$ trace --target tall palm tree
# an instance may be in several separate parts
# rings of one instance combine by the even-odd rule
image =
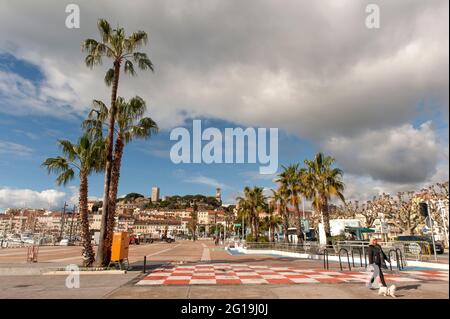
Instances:
[[[64,156],[60,156],[53,158],[47,158],[42,165],[47,168],[48,173],[54,173],[59,174],[56,180],[59,185],[65,185],[74,178],[76,170],[78,173],[80,182],[79,189],[79,206],[81,222],[81,230],[83,250],[83,266],[90,266],[94,263],[95,258],[91,242],[91,236],[89,228],[88,209],[88,175],[94,171],[98,172],[104,169],[104,157],[105,145],[102,139],[92,140],[89,136],[85,134],[79,140],[77,144],[73,144],[69,141],[65,140],[59,140],[58,143],[62,150]]]
[[[243,237],[243,241],[245,238],[245,229],[247,225],[251,224],[250,214],[251,214],[249,206],[248,206],[246,201],[242,198],[239,197],[237,198],[238,202],[238,211],[237,220],[241,222],[241,230]]]
[[[274,213],[277,208],[277,204],[272,200],[270,200],[268,206],[268,211],[269,215],[264,218],[263,222],[265,226],[266,229],[269,230],[270,236],[269,241],[271,242],[275,242],[275,231],[282,223],[283,222],[281,216],[278,214],[274,214]]]
[[[138,31],[126,36],[124,29],[120,27],[113,29],[106,20],[100,19],[97,25],[101,38],[99,41],[91,38],[84,40],[82,44],[82,49],[88,52],[85,61],[86,65],[91,68],[95,65],[102,63],[102,58],[106,57],[112,60],[113,67],[108,70],[105,76],[105,82],[108,86],[112,86],[111,95],[111,105],[109,111],[109,118],[108,133],[106,141],[106,154],[105,175],[103,205],[99,244],[97,252],[96,261],[97,265],[103,265],[107,261],[105,257],[109,248],[105,245],[108,216],[109,211],[108,206],[108,199],[111,179],[113,160],[113,151],[114,127],[117,109],[116,103],[120,74],[122,66],[124,72],[132,75],[136,75],[134,63],[142,70],[149,69],[153,71],[153,65],[146,53],[136,51],[143,45],[147,43],[148,37],[146,32],[142,31]]]
[[[292,164],[286,167],[282,165],[283,171],[278,176],[276,182],[280,184],[280,186],[288,197],[288,202],[294,209],[296,214],[295,223],[297,234],[298,241],[299,243],[303,241],[303,232],[301,228],[301,224],[300,219],[301,219],[299,206],[303,192],[304,186],[302,177],[304,170],[299,168],[299,164]]]
[[[114,153],[108,200],[108,215],[106,232],[105,247],[107,254],[105,257],[109,262],[111,248],[117,197],[120,174],[121,162],[125,145],[136,139],[148,139],[154,134],[158,132],[158,126],[150,117],[143,117],[147,109],[145,101],[138,96],[132,98],[127,102],[124,98],[118,97],[116,103],[117,107],[116,120],[117,123],[116,128],[117,137],[115,142]],[[83,122],[83,126],[94,136],[102,136],[102,124],[105,123],[108,117],[108,108],[103,102],[96,100],[87,120]]]
[[[341,169],[332,167],[335,161],[335,159],[329,156],[325,156],[320,152],[315,155],[314,160],[305,160],[305,162],[307,169],[303,177],[306,188],[305,193],[308,198],[312,200],[314,206],[317,212],[321,214],[323,221],[325,231],[327,238],[331,237],[329,215],[329,202],[332,196],[338,197],[341,201],[345,203],[345,199],[343,193],[345,186],[342,180],[343,173]]]
[[[254,186],[253,188],[247,187],[244,188],[244,197],[238,197],[240,207],[242,206],[245,211],[249,214],[249,217],[252,228],[252,234],[255,240],[258,241],[259,235],[259,213],[266,210],[267,206],[266,198],[263,193],[263,188]]]
[[[277,214],[281,217],[281,222],[283,227],[284,241],[285,243],[289,243],[288,231],[289,225],[289,218],[288,214],[287,209],[288,196],[283,188],[279,188],[276,190],[270,190],[272,191],[272,195],[270,201],[271,205],[277,210]]]
[[[194,202],[192,206],[191,219],[189,222],[189,229],[191,230],[193,242],[194,241],[196,240],[196,236],[198,223],[198,207],[196,203]]]

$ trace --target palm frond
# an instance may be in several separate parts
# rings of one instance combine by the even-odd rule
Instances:
[[[75,174],[73,169],[70,168],[70,169],[64,171],[58,176],[56,180],[58,185],[64,185],[64,186],[70,181],[73,179]]]
[[[113,84],[114,76],[114,69],[111,68],[106,72],[105,76],[104,81],[107,86],[111,86],[112,82]]]
[[[135,72],[133,63],[129,60],[126,60],[124,66],[124,72],[133,76],[137,73]]]
[[[147,44],[148,38],[148,36],[146,32],[142,31],[136,31],[138,32],[133,32],[129,37],[128,39],[130,43],[131,47],[129,48],[132,49],[132,50],[140,47],[145,44]]]
[[[82,47],[82,51],[86,51],[91,52],[98,45],[98,41],[90,38],[83,41],[81,47]]]
[[[110,41],[111,33],[112,31],[109,22],[105,19],[99,19],[97,25],[99,32],[103,42],[106,43]]]
[[[64,155],[65,154],[67,156],[68,160],[72,162],[73,161],[76,159],[77,153],[75,147],[70,141],[66,140],[58,140],[58,143]]]
[[[133,58],[136,63],[138,63],[139,68],[143,70],[149,69],[152,71],[154,71],[153,65],[151,61],[148,57],[146,53],[139,52],[135,52],[133,55]]]

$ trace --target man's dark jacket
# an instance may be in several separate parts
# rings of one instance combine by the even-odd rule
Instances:
[[[369,245],[368,252],[369,264],[373,264],[374,263],[380,266],[384,260],[389,261],[388,257],[385,254],[379,245]]]

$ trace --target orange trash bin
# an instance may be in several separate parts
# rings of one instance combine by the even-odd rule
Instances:
[[[111,254],[111,260],[112,262],[121,261],[128,258],[129,239],[128,234],[127,232],[115,232],[113,235],[112,249]]]

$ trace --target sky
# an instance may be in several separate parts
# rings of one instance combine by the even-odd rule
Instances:
[[[230,204],[246,185],[273,188],[275,175],[260,175],[257,164],[173,164],[168,153],[174,142],[169,139],[171,130],[176,127],[191,128],[193,119],[201,119],[203,127],[228,128],[279,128],[279,164],[301,163],[320,151],[335,158],[337,167],[343,168],[346,198],[364,200],[380,193],[419,189],[431,183],[447,181],[449,177],[448,154],[449,119],[448,106],[449,31],[448,0],[370,1],[339,0],[331,1],[270,0],[228,1],[202,0],[160,0],[124,2],[120,1],[76,1],[80,9],[80,29],[67,29],[66,24],[65,1],[4,1],[0,2],[0,25],[3,35],[0,39],[0,212],[9,207],[36,207],[59,209],[65,202],[76,203],[78,180],[74,180],[65,187],[56,186],[54,175],[49,175],[40,165],[46,158],[59,155],[57,139],[76,140],[81,133],[80,123],[87,116],[93,98],[109,102],[110,89],[104,85],[103,76],[109,65],[107,61],[91,70],[84,65],[85,53],[81,51],[81,41],[88,37],[98,38],[96,23],[99,18],[106,18],[113,26],[122,25],[127,32],[143,30],[149,34],[149,44],[141,49],[148,54],[156,68],[154,72],[142,71],[135,77],[121,76],[119,95],[128,98],[139,95],[147,102],[147,114],[158,123],[161,131],[150,139],[136,141],[126,146],[121,174],[119,196],[135,191],[149,197],[152,186],[159,186],[162,195],[197,194],[214,195],[216,186],[222,188],[223,201]],[[370,29],[365,26],[366,6],[371,2],[380,7],[380,29]],[[89,195],[93,198],[102,198],[103,174],[90,176]]]

